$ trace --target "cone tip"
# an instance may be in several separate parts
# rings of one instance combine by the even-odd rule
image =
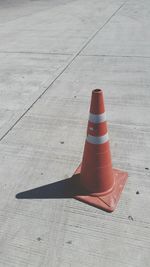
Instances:
[[[102,94],[103,93],[102,89],[94,89],[92,92],[92,93],[97,94]]]
[[[105,109],[104,107],[103,92],[101,89],[94,89],[92,92],[91,104],[90,109],[90,113],[97,114],[99,114],[104,113]]]

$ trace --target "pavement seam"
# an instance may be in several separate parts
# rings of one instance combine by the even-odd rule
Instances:
[[[55,52],[42,52],[38,51],[40,52],[25,51],[19,51],[21,52],[13,51],[0,51],[0,54],[29,54],[33,55],[31,54],[39,55],[37,54],[48,55],[58,55],[62,56],[61,55],[71,56],[74,54],[72,53],[61,53],[57,52],[59,53]]]
[[[48,90],[55,82],[66,70],[72,63],[80,54],[88,45],[95,37],[110,21],[120,10],[126,3],[128,1],[126,1],[122,3],[119,8],[116,9],[114,13],[110,16],[102,26],[97,30],[92,35],[80,49],[70,60],[66,65],[60,72],[46,88],[37,98],[25,111],[15,122],[2,136],[0,139],[1,142],[9,133],[21,120],[32,108],[37,102]]]
[[[78,55],[81,57],[110,57],[125,58],[145,58],[149,59],[150,57],[150,56],[135,55],[131,56],[133,55],[106,55],[105,54],[103,55],[104,54],[100,55],[92,54],[94,55],[87,54]]]

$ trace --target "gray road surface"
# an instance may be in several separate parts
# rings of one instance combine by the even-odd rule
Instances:
[[[150,0],[58,0],[4,1],[0,0],[0,160],[0,267],[142,267],[150,267],[150,262],[150,30]],[[54,199],[52,192],[48,193],[50,185],[40,189],[25,197],[29,199],[16,199],[15,194],[49,184],[72,176],[82,157],[91,92],[92,88],[103,88],[104,92],[113,162],[114,166],[129,172],[129,178],[116,211],[110,214],[69,198],[60,198]]]

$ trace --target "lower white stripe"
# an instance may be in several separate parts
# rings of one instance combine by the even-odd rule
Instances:
[[[108,141],[109,141],[108,133],[104,134],[106,135],[96,137],[91,135],[88,135],[87,138],[87,142],[91,143],[92,144],[103,144],[107,142]]]
[[[104,113],[96,115],[97,114],[90,113],[89,117],[89,121],[93,123],[100,123],[106,121],[106,114],[104,111]]]

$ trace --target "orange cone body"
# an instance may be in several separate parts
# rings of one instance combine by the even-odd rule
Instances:
[[[127,178],[127,173],[112,168],[111,156],[110,152],[109,141],[104,104],[103,93],[101,89],[93,90],[92,95],[88,125],[87,130],[87,135],[84,150],[82,162],[78,169],[77,169],[75,173],[80,175],[79,182],[80,180],[80,185],[87,194],[88,195],[75,196],[76,199],[80,200],[89,204],[105,210],[110,212],[114,210],[116,206],[125,183]]]
[[[81,183],[89,192],[94,193],[106,194],[107,192],[111,191],[114,185],[114,179],[113,175],[111,159],[107,129],[106,118],[104,106],[103,95],[102,91],[98,90],[94,90],[92,93],[92,98],[91,103],[89,120],[87,130],[87,136],[85,144],[81,170]]]

